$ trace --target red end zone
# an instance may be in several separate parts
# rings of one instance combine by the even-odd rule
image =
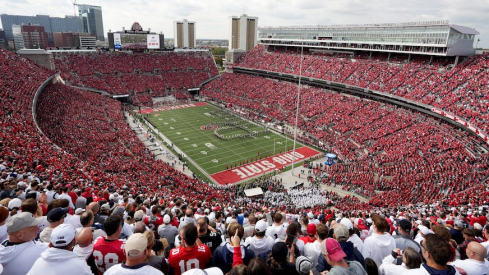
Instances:
[[[211,175],[211,177],[221,185],[236,183],[277,169],[280,169],[284,166],[292,165],[293,151],[290,151],[285,153],[264,159],[217,173]],[[303,147],[296,150],[295,161],[297,162],[302,161],[310,157],[316,156],[321,153],[309,147]]]
[[[200,106],[209,105],[205,102],[196,102],[198,103],[186,104],[179,105],[173,106],[165,106],[157,108],[151,109],[145,109],[141,110],[142,115],[143,114],[146,114],[156,112],[168,110],[172,110],[186,108]]]

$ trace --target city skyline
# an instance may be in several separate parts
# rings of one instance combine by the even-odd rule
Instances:
[[[333,0],[328,2],[315,0],[295,1],[291,0],[247,1],[232,1],[213,0],[205,1],[193,0],[183,1],[177,0],[170,3],[164,3],[152,0],[144,2],[144,6],[134,0],[94,0],[82,1],[78,0],[78,4],[102,6],[105,37],[108,31],[121,31],[123,27],[129,29],[133,22],[139,22],[143,29],[158,33],[163,32],[166,38],[173,38],[173,21],[185,19],[196,22],[199,26],[196,35],[197,39],[228,39],[230,30],[229,17],[244,14],[259,17],[259,27],[270,26],[315,25],[331,25],[387,23],[440,20],[444,19],[449,20],[451,24],[461,25],[476,29],[481,34],[476,37],[475,42],[480,38],[479,47],[489,48],[489,23],[486,19],[489,9],[486,1],[480,0],[474,0],[469,3],[461,0],[427,1],[415,0],[403,3],[399,7],[399,3],[386,0],[371,0],[367,1],[353,0]],[[67,15],[73,15],[73,3],[69,0],[54,1],[50,0],[19,0],[3,7],[2,13],[16,15],[48,15],[56,17],[63,17]]]

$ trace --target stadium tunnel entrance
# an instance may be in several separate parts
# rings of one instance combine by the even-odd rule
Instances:
[[[117,100],[124,104],[132,103],[132,101],[130,99],[129,95],[115,95],[110,97],[112,97],[112,98]]]

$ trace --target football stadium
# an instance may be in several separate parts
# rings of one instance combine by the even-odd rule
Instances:
[[[0,48],[1,125],[0,162],[0,274],[327,274],[486,274],[489,270],[489,227],[488,223],[489,191],[489,54],[474,48],[479,31],[442,20],[417,22],[348,25],[278,26],[257,27],[256,42],[249,50],[227,52],[223,70],[219,69],[211,52],[206,49],[168,49],[148,47],[150,35],[154,44],[163,45],[163,37],[140,29],[109,34],[109,49],[71,49],[10,51]],[[49,68],[29,54],[48,58]]]

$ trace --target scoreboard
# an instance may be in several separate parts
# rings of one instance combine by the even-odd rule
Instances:
[[[139,23],[136,22],[132,25],[131,30],[126,30],[118,32],[108,32],[109,48],[116,50],[139,49],[164,49],[164,35],[160,34],[152,33],[148,31],[143,31]]]

